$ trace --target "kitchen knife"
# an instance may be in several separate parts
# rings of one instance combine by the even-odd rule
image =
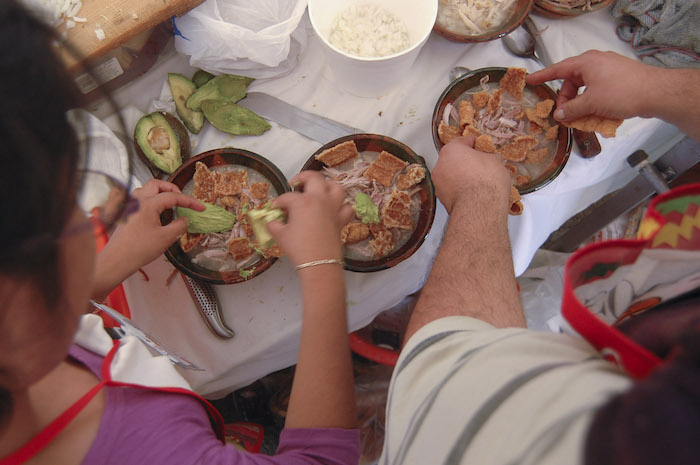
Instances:
[[[365,133],[366,131],[348,126],[324,117],[307,112],[267,94],[256,92],[249,92],[246,97],[237,103],[253,111],[262,117],[294,131],[320,143],[325,144],[340,137],[352,134]]]
[[[599,154],[602,149],[595,132],[586,132],[576,129],[572,129],[572,135],[578,147],[581,157],[586,158],[591,158]],[[535,53],[546,67],[551,66],[554,62],[544,46],[539,34],[537,27],[531,18],[527,16],[523,26],[530,34],[534,39],[535,49]]]
[[[563,233],[556,231],[552,233],[542,248],[549,250],[563,252],[572,252],[578,248],[580,244],[618,217],[657,193],[658,186],[649,181],[649,175],[643,171],[644,167],[638,164],[641,173],[625,186],[619,190],[611,194],[597,205],[574,217],[562,229]],[[665,182],[669,183],[700,161],[700,152],[696,143],[686,138],[667,152],[653,164],[658,172],[662,175]]]
[[[149,347],[159,354],[167,357],[173,364],[196,371],[205,371],[205,370],[183,358],[175,352],[157,341],[152,337],[135,325],[132,320],[113,309],[107,306],[91,300],[90,303],[99,310],[107,314],[121,325],[125,335],[131,335],[136,337]]]

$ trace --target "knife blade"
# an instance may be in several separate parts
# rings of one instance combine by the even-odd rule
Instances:
[[[318,142],[325,144],[340,137],[352,134],[363,133],[367,132],[315,114],[307,112],[288,103],[267,94],[259,92],[249,92],[246,97],[237,103],[253,111],[263,118],[274,122]]]
[[[205,370],[183,358],[173,350],[168,348],[147,333],[135,325],[133,321],[115,310],[105,305],[90,300],[90,303],[99,310],[107,314],[121,325],[126,335],[131,335],[136,337],[149,347],[159,354],[165,356],[174,364],[190,370],[199,371],[205,371]]]
[[[599,140],[595,133],[591,132],[586,132],[576,129],[572,129],[572,135],[579,149],[579,154],[584,158],[591,158],[599,154],[602,149]],[[544,45],[534,21],[528,16],[524,21],[523,26],[534,39],[534,53],[545,67],[551,66],[554,62]]]
[[[572,252],[577,249],[580,244],[621,215],[657,193],[657,186],[649,182],[645,173],[640,173],[632,181],[617,191],[611,194],[597,205],[577,215],[566,223],[564,227],[550,235],[542,248],[553,251],[566,252]],[[687,170],[700,162],[700,153],[697,142],[685,138],[656,161],[653,165],[663,176],[665,181],[669,183]]]

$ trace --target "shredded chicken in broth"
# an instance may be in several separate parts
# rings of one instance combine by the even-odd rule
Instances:
[[[260,173],[250,168],[240,165],[226,165],[209,168],[199,161],[194,177],[182,190],[186,195],[191,195],[201,201],[208,202],[224,208],[235,215],[236,219],[231,230],[218,233],[199,234],[187,233],[180,238],[180,245],[184,252],[191,258],[192,262],[210,270],[224,272],[239,270],[242,276],[250,272],[249,267],[266,257],[280,257],[282,252],[277,245],[262,251],[256,242],[246,214],[249,210],[261,208],[270,200],[278,195],[273,185]]]
[[[419,184],[427,173],[421,164],[410,164],[385,151],[379,153],[370,151],[358,152],[353,140],[332,147],[315,157],[326,165],[321,172],[328,178],[341,184],[347,193],[345,202],[353,206],[357,216],[344,227],[341,233],[345,257],[351,259],[364,261],[377,259],[389,255],[404,245],[412,235],[419,220],[421,209],[420,193],[422,188]]]
[[[480,35],[497,29],[510,18],[515,8],[516,0],[440,0],[438,10],[437,25],[449,31],[461,35]]]

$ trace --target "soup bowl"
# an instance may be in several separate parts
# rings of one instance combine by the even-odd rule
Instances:
[[[345,256],[345,269],[357,272],[371,272],[383,270],[394,266],[410,257],[420,247],[431,228],[435,216],[436,200],[434,188],[429,171],[423,158],[419,156],[405,144],[386,136],[374,134],[353,134],[331,141],[316,151],[303,166],[301,170],[312,170],[321,171],[325,165],[315,157],[327,149],[348,141],[354,141],[359,152],[374,152],[378,153],[385,151],[410,164],[420,164],[425,170],[426,174],[424,179],[415,187],[420,190],[414,195],[418,195],[421,203],[421,209],[413,230],[407,241],[391,253],[380,258],[363,260],[353,259]]]
[[[269,160],[255,153],[241,149],[229,148],[223,148],[205,152],[190,159],[174,172],[168,180],[177,186],[182,190],[194,176],[196,163],[201,162],[210,168],[219,166],[234,165],[244,166],[257,172],[263,176],[280,195],[290,190],[287,180],[280,170]],[[256,262],[245,267],[243,275],[238,270],[228,271],[217,271],[206,268],[193,262],[190,256],[183,251],[180,245],[177,241],[167,249],[165,254],[169,261],[178,269],[190,277],[212,284],[232,284],[241,282],[251,279],[267,270],[277,259],[273,257],[267,258],[262,257]],[[161,223],[166,224],[173,220],[173,214],[170,210],[161,216]]]
[[[488,83],[498,83],[505,74],[508,68],[494,67],[474,70],[460,77],[448,85],[437,101],[432,118],[432,136],[437,152],[444,146],[438,134],[438,127],[444,116],[447,105],[454,105],[456,101],[468,91],[479,88],[481,79],[488,75]],[[555,152],[552,159],[539,175],[533,177],[526,183],[515,185],[521,195],[540,189],[555,179],[563,169],[569,157],[572,146],[571,130],[561,125],[557,135]],[[526,90],[530,91],[540,100],[550,99],[556,102],[556,93],[547,85],[530,86],[526,84]],[[549,120],[552,125],[557,124],[550,115]]]

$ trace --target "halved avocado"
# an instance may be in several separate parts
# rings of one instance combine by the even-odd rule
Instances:
[[[186,101],[186,107],[192,110],[199,111],[204,100],[215,100],[231,102],[235,103],[246,96],[246,88],[254,79],[242,76],[227,74],[215,77],[194,92]]]
[[[141,155],[154,167],[168,174],[172,174],[190,155],[190,143],[187,131],[181,122],[171,114],[164,112],[155,112],[143,116],[136,124],[134,135],[134,139]]]
[[[236,135],[260,135],[271,128],[270,124],[252,111],[246,108],[232,102],[212,100],[206,100],[202,102],[202,110],[206,118],[211,122],[213,126],[222,131]]]
[[[188,130],[195,134],[199,133],[204,123],[204,116],[202,112],[192,110],[186,107],[186,101],[197,89],[194,83],[181,74],[173,73],[168,73],[168,82],[175,104],[177,113],[180,118]]]
[[[197,88],[201,87],[216,76],[204,70],[200,69],[193,74],[192,81]]]

